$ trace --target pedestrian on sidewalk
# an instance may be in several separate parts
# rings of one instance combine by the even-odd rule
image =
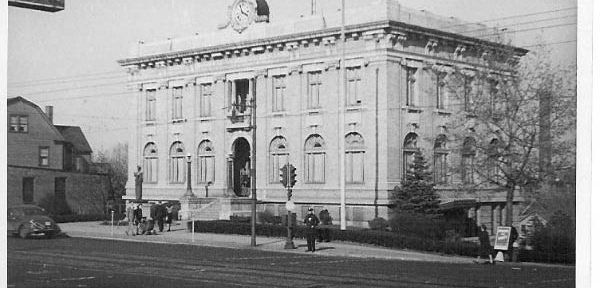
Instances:
[[[165,202],[161,201],[160,200],[156,208],[156,218],[154,218],[155,222],[158,226],[159,230],[159,232],[163,232],[165,219],[167,215],[167,211],[165,206]]]
[[[318,242],[323,242],[321,241],[330,242],[331,239],[330,230],[326,225],[330,225],[332,224],[332,220],[328,210],[325,206],[319,213],[319,218],[321,222],[322,226],[318,230]]]
[[[307,227],[306,233],[307,245],[308,247],[307,252],[311,251],[314,252],[316,251],[315,246],[315,242],[317,234],[316,230],[318,225],[320,221],[316,215],[314,215],[313,209],[312,207],[308,209],[308,213],[304,219],[304,223]]]
[[[130,201],[127,202],[126,211],[126,219],[128,223],[128,226],[125,232],[127,236],[128,235],[135,236],[137,232],[134,228],[136,226],[135,222],[135,212],[134,214],[135,208],[134,204]]]
[[[137,206],[135,210],[133,211],[134,215],[134,223],[136,227],[135,235],[139,235],[141,230],[142,217],[143,219],[141,204],[137,204]]]
[[[167,231],[171,231],[171,226],[173,219],[173,205],[170,203],[168,203],[166,207],[166,223],[168,228]]]
[[[490,244],[489,234],[488,233],[485,225],[481,225],[478,232],[479,246],[478,256],[476,261],[475,262],[475,263],[480,264],[481,257],[489,257],[489,262],[487,262],[484,260],[483,264],[490,263],[488,264],[494,264],[494,262],[492,254],[492,248]]]

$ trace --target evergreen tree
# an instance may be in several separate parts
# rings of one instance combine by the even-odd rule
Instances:
[[[396,212],[410,212],[424,214],[439,214],[439,196],[435,193],[432,173],[428,170],[429,166],[420,150],[414,154],[414,160],[410,165],[405,177],[400,187],[396,187],[394,192]]]

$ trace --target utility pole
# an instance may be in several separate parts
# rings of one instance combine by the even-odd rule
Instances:
[[[339,130],[340,135],[339,141],[340,145],[339,150],[339,157],[340,173],[339,177],[340,187],[340,230],[346,230],[346,209],[345,164],[345,116],[346,86],[345,47],[345,0],[342,0],[341,17],[341,34],[340,38],[341,46],[341,61],[340,65],[341,81],[341,93],[339,101]]]
[[[251,163],[251,169],[250,173],[251,181],[251,191],[252,197],[251,204],[251,245],[252,247],[256,246],[256,224],[257,212],[256,177],[256,144],[257,140],[256,133],[256,98],[256,88],[257,82],[256,77],[252,80],[253,88],[253,93],[252,97],[250,101],[252,114],[251,118],[252,140]]]

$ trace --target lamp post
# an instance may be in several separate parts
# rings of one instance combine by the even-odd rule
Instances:
[[[195,197],[195,196],[192,191],[191,184],[191,154],[188,154],[186,158],[187,158],[187,186],[185,194],[184,193],[183,197],[191,198],[189,197]]]

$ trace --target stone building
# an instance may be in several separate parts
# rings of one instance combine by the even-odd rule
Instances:
[[[130,76],[132,118],[129,163],[138,163],[144,170],[144,200],[178,200],[186,191],[186,156],[191,156],[193,192],[203,201],[202,209],[214,218],[246,213],[249,194],[249,173],[252,145],[256,148],[256,191],[260,209],[279,215],[285,213],[286,192],[279,181],[279,167],[288,162],[297,167],[298,180],[292,198],[296,205],[295,212],[303,216],[309,205],[318,211],[327,206],[335,222],[339,224],[341,187],[345,188],[348,225],[363,226],[375,217],[389,217],[390,191],[399,185],[412,154],[418,149],[426,149],[429,162],[435,162],[436,179],[444,207],[457,210],[459,217],[496,226],[501,222],[506,193],[497,189],[458,189],[462,177],[450,177],[450,159],[458,157],[445,149],[444,127],[462,99],[444,89],[444,76],[454,69],[475,70],[486,65],[486,55],[500,55],[495,66],[508,70],[527,51],[501,43],[501,39],[491,37],[493,29],[407,8],[392,0],[364,1],[346,8],[345,45],[342,45],[340,13],[322,16],[314,6],[303,17],[278,23],[269,20],[269,15],[278,12],[265,7],[266,1],[236,0],[231,7],[228,26],[215,29],[214,33],[140,44],[135,47],[130,57],[119,61]],[[256,106],[256,144],[252,140],[251,113]],[[341,90],[344,68],[346,73],[346,94]],[[128,195],[134,195],[134,182],[127,184]],[[136,165],[129,165],[132,176]]]

